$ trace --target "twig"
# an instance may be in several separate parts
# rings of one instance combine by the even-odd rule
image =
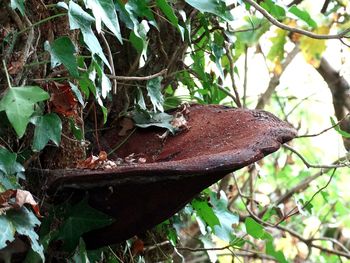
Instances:
[[[320,34],[316,34],[310,31],[288,26],[280,22],[276,19],[268,12],[258,4],[252,0],[243,0],[243,2],[245,2],[249,4],[255,8],[258,11],[269,21],[274,25],[280,28],[290,32],[297,33],[316,39],[336,39],[347,38],[349,37],[345,35],[350,32],[350,28],[347,29],[343,31],[338,34],[330,35]]]
[[[220,85],[218,84],[216,85],[218,89],[222,91],[228,96],[237,104],[236,102],[236,98],[231,92],[227,90],[223,87]]]
[[[322,191],[328,187],[334,176],[336,171],[336,168],[335,168],[328,181],[325,185],[317,190],[307,202],[303,205],[301,210],[305,209],[313,200],[316,196],[317,195]],[[299,213],[299,211],[298,207],[295,207],[289,211],[280,221],[275,224],[277,226],[284,221],[294,215],[298,213]]]
[[[280,80],[280,76],[292,61],[299,52],[299,49],[296,45],[291,52],[287,55],[283,63],[282,64],[282,70],[281,74],[276,74],[276,72],[270,80],[268,87],[264,93],[259,99],[257,104],[256,109],[263,109],[270,99],[277,86],[279,85]]]
[[[240,99],[235,82],[234,77],[234,65],[230,48],[229,49],[228,45],[224,45],[224,47],[226,51],[227,57],[229,61],[230,69],[230,74],[232,86],[233,90],[235,94],[235,97],[234,102],[236,103],[237,107],[242,108],[242,103],[241,105]]]
[[[310,164],[303,156],[303,155],[293,148],[287,144],[283,144],[283,148],[284,147],[296,154],[303,162],[308,168],[331,168],[329,169],[335,168],[346,167],[350,164],[345,163],[333,164],[326,165]]]
[[[101,37],[106,47],[108,56],[108,60],[111,67],[110,72],[111,70],[111,75],[115,76],[115,70],[113,58],[111,50],[108,42],[106,38],[105,37],[103,32],[100,33]],[[113,89],[113,94],[116,95],[117,93],[117,80],[115,79],[113,79],[113,86],[112,91]]]
[[[315,134],[311,134],[299,135],[294,138],[301,138],[316,137],[328,131],[333,129],[339,125],[344,119],[350,116],[350,113],[349,113],[340,120],[336,123],[330,127],[325,129],[320,132]]]
[[[146,76],[117,76],[109,74],[106,74],[107,77],[111,79],[127,81],[137,81],[150,80],[159,76],[163,75],[167,73],[167,69],[164,69],[159,72],[152,75]],[[82,71],[86,71],[86,69],[81,68],[77,68]]]
[[[245,109],[246,105],[247,88],[247,83],[248,67],[248,47],[249,46],[245,45],[245,51],[244,68],[244,73],[243,90],[243,106]]]
[[[311,176],[309,176],[302,181],[298,184],[289,190],[278,199],[275,203],[278,205],[285,202],[288,199],[295,193],[301,192],[302,191],[306,189],[312,181],[316,180],[316,179],[329,171],[334,168],[325,168],[327,169],[322,169],[321,171]],[[343,157],[332,163],[335,164],[340,163],[346,161],[346,157]]]
[[[311,247],[316,248],[322,251],[323,252],[345,257],[349,259],[350,259],[350,253],[348,253],[341,251],[329,249],[312,243],[316,239],[312,239],[314,238],[308,239],[304,238],[304,237],[295,231],[293,230],[280,225],[273,225],[269,223],[264,221],[261,219],[251,211],[247,205],[245,205],[245,207],[250,216],[255,220],[261,224],[261,225],[279,229],[285,232],[287,232],[291,235],[297,238],[308,246]],[[235,176],[233,176],[237,189],[239,189]],[[240,194],[240,196],[244,204],[243,198]],[[242,191],[238,190],[239,194],[240,193]]]

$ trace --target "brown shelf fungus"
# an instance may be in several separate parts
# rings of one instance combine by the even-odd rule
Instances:
[[[87,233],[83,236],[88,248],[94,248],[123,241],[160,223],[177,212],[196,195],[209,186],[222,178],[230,172],[237,170],[261,159],[265,156],[279,149],[282,144],[296,137],[296,130],[287,123],[280,120],[270,113],[263,111],[231,108],[211,105],[207,106],[191,105],[183,114],[185,121],[185,127],[174,135],[164,133],[164,129],[153,127],[145,129],[137,128],[131,135],[118,136],[119,129],[111,130],[106,135],[109,147],[125,142],[108,158],[125,158],[131,155],[139,161],[119,165],[111,169],[92,170],[84,169],[46,170],[40,171],[50,178],[47,193],[57,202],[61,201],[63,196],[82,196],[88,193],[88,201],[91,206],[115,218],[115,222],[110,225]],[[128,141],[123,140],[128,136]]]

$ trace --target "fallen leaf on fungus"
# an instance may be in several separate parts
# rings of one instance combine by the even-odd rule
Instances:
[[[31,205],[31,206],[37,217],[42,217],[40,213],[38,204],[34,199],[31,193],[28,191],[18,189],[16,190],[11,189],[1,193],[0,194],[0,214],[6,212],[7,210],[14,209],[18,209],[27,204]]]

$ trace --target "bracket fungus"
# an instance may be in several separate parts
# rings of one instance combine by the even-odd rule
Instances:
[[[88,193],[88,201],[91,206],[113,217],[115,221],[110,225],[85,233],[83,236],[88,248],[94,248],[123,241],[156,225],[173,215],[201,191],[222,178],[227,174],[257,161],[269,154],[279,149],[282,144],[296,137],[296,130],[287,123],[282,121],[270,113],[260,110],[249,110],[210,105],[191,105],[185,114],[186,128],[174,135],[162,136],[164,129],[153,127],[145,129],[138,129],[125,141],[125,137],[118,136],[118,129],[110,131],[106,135],[109,145],[118,145],[118,142],[124,142],[109,158],[124,158],[132,154],[142,157],[143,162],[120,165],[111,169],[98,170],[81,169],[47,170],[40,171],[50,177],[47,192],[56,202],[66,194],[82,195]]]

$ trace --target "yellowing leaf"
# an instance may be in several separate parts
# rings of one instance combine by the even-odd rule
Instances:
[[[304,57],[307,62],[315,67],[319,66],[322,55],[326,48],[326,44],[325,40],[323,40],[313,39],[305,36],[301,36],[303,37],[300,37],[300,48],[302,53]],[[317,28],[314,32],[314,33],[321,34],[328,34],[329,32],[329,27],[325,26],[324,26]]]

